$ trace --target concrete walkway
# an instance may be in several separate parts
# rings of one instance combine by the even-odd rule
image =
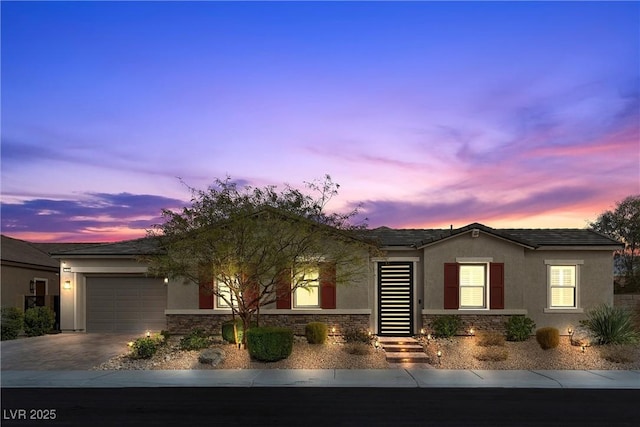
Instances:
[[[4,388],[99,388],[158,387],[364,387],[397,388],[570,388],[593,389],[640,389],[640,370],[624,371],[581,370],[569,371],[558,370],[518,371],[412,369],[344,370],[283,370],[277,369],[255,370],[241,370],[99,371],[1,371],[1,385]]]

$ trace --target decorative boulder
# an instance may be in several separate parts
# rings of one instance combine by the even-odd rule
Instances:
[[[225,358],[225,354],[223,350],[218,348],[210,348],[202,351],[199,356],[198,361],[203,364],[209,364],[216,367],[219,363],[223,362]]]
[[[591,330],[584,326],[577,326],[572,333],[570,337],[571,345],[576,346],[583,346],[587,347],[591,345],[597,341]]]

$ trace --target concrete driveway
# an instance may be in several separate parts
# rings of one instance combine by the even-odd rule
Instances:
[[[139,334],[65,333],[64,333],[62,334],[48,335],[37,337],[21,338],[16,340],[4,341],[0,342],[0,365],[2,370],[87,370],[115,356],[127,351],[127,343],[140,336]]]

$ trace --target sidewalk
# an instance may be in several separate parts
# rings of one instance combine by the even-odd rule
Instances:
[[[540,370],[536,371],[484,370],[391,369],[367,370],[282,370],[278,369],[248,370],[191,370],[109,371],[1,371],[1,384],[2,388],[118,388],[141,387],[368,387],[391,388],[565,388],[598,389],[640,389],[640,370],[625,371],[609,370]]]

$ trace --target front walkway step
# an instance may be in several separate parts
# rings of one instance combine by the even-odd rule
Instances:
[[[393,367],[418,367],[429,363],[429,358],[424,352],[422,345],[415,339],[410,337],[378,337],[378,341],[385,352],[387,362]]]

